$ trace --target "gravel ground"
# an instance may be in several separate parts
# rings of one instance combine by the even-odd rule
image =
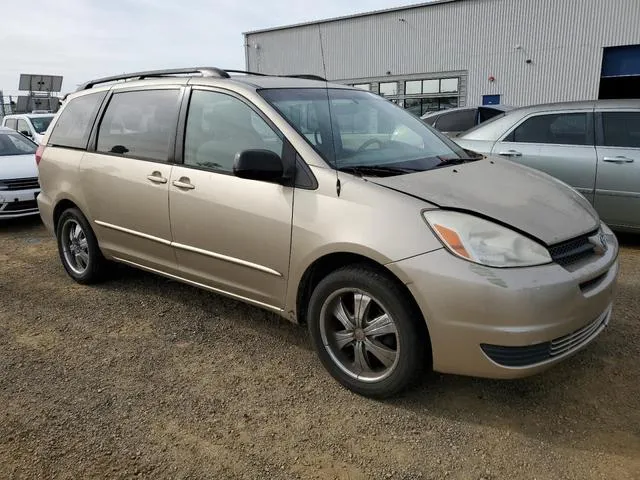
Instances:
[[[64,274],[54,243],[36,218],[0,225],[0,479],[35,478],[288,479],[292,478],[497,479],[639,479],[640,471],[640,237],[623,237],[622,270],[612,324],[590,347],[550,371],[522,381],[493,381],[432,374],[417,388],[395,399],[381,402],[361,398],[340,387],[325,372],[314,355],[306,331],[255,308],[157,277],[122,267],[112,281],[93,288],[77,285]]]

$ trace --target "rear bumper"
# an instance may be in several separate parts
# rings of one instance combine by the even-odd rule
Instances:
[[[41,219],[47,230],[53,235],[55,235],[55,230],[53,220],[53,210],[54,208],[53,203],[49,197],[42,191],[37,198],[37,202],[40,215]]]
[[[0,219],[8,219],[36,215],[39,213],[36,197],[40,190],[38,189],[27,189],[29,190],[6,191],[0,191]]]
[[[425,318],[431,339],[434,369],[441,372],[493,378],[516,378],[535,374],[568,357],[593,341],[608,323],[618,271],[618,245],[614,237],[607,228],[612,244],[606,253],[571,271],[556,264],[525,268],[496,269],[467,262],[442,249],[388,265],[400,278],[410,279],[407,283]]]

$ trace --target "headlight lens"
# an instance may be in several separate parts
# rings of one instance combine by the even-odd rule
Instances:
[[[536,242],[516,232],[486,220],[464,213],[449,211],[436,210],[423,212],[424,217],[447,249],[456,255],[469,261],[493,267],[518,267],[540,265],[552,262],[548,249]]]

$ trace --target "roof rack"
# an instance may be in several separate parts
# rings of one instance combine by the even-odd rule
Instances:
[[[136,79],[140,80],[145,78],[169,76],[172,75],[200,73],[204,77],[230,78],[229,74],[223,70],[215,67],[191,67],[189,68],[168,69],[160,70],[154,70],[131,73],[113,76],[105,77],[89,81],[79,86],[78,91],[92,88],[97,85],[114,81],[123,80]]]
[[[205,77],[225,78],[226,79],[231,78],[229,73],[238,73],[259,76],[270,76],[290,78],[296,78],[323,81],[326,82],[325,78],[316,75],[308,74],[270,75],[262,73],[241,70],[227,69],[222,69],[214,67],[191,67],[187,68],[156,70],[144,71],[119,75],[100,78],[92,80],[80,85],[76,91],[90,89],[97,85],[122,80],[133,80],[131,79],[141,80],[146,78],[161,77],[175,75],[194,74],[198,73]]]

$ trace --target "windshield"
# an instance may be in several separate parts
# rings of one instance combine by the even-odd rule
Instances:
[[[357,167],[375,167],[379,173],[386,169],[389,175],[428,170],[457,161],[469,160],[468,155],[459,146],[429,127],[421,120],[380,96],[365,91],[331,88],[313,88],[309,89],[277,89],[261,90],[260,94],[283,115],[288,122],[302,135],[330,165],[341,170]]]
[[[33,117],[29,118],[32,124],[35,131],[39,134],[43,134],[47,129],[52,121],[54,116],[52,114],[51,116]]]
[[[12,133],[0,133],[0,156],[8,156],[17,155],[34,154],[37,147],[35,143],[21,135]]]

